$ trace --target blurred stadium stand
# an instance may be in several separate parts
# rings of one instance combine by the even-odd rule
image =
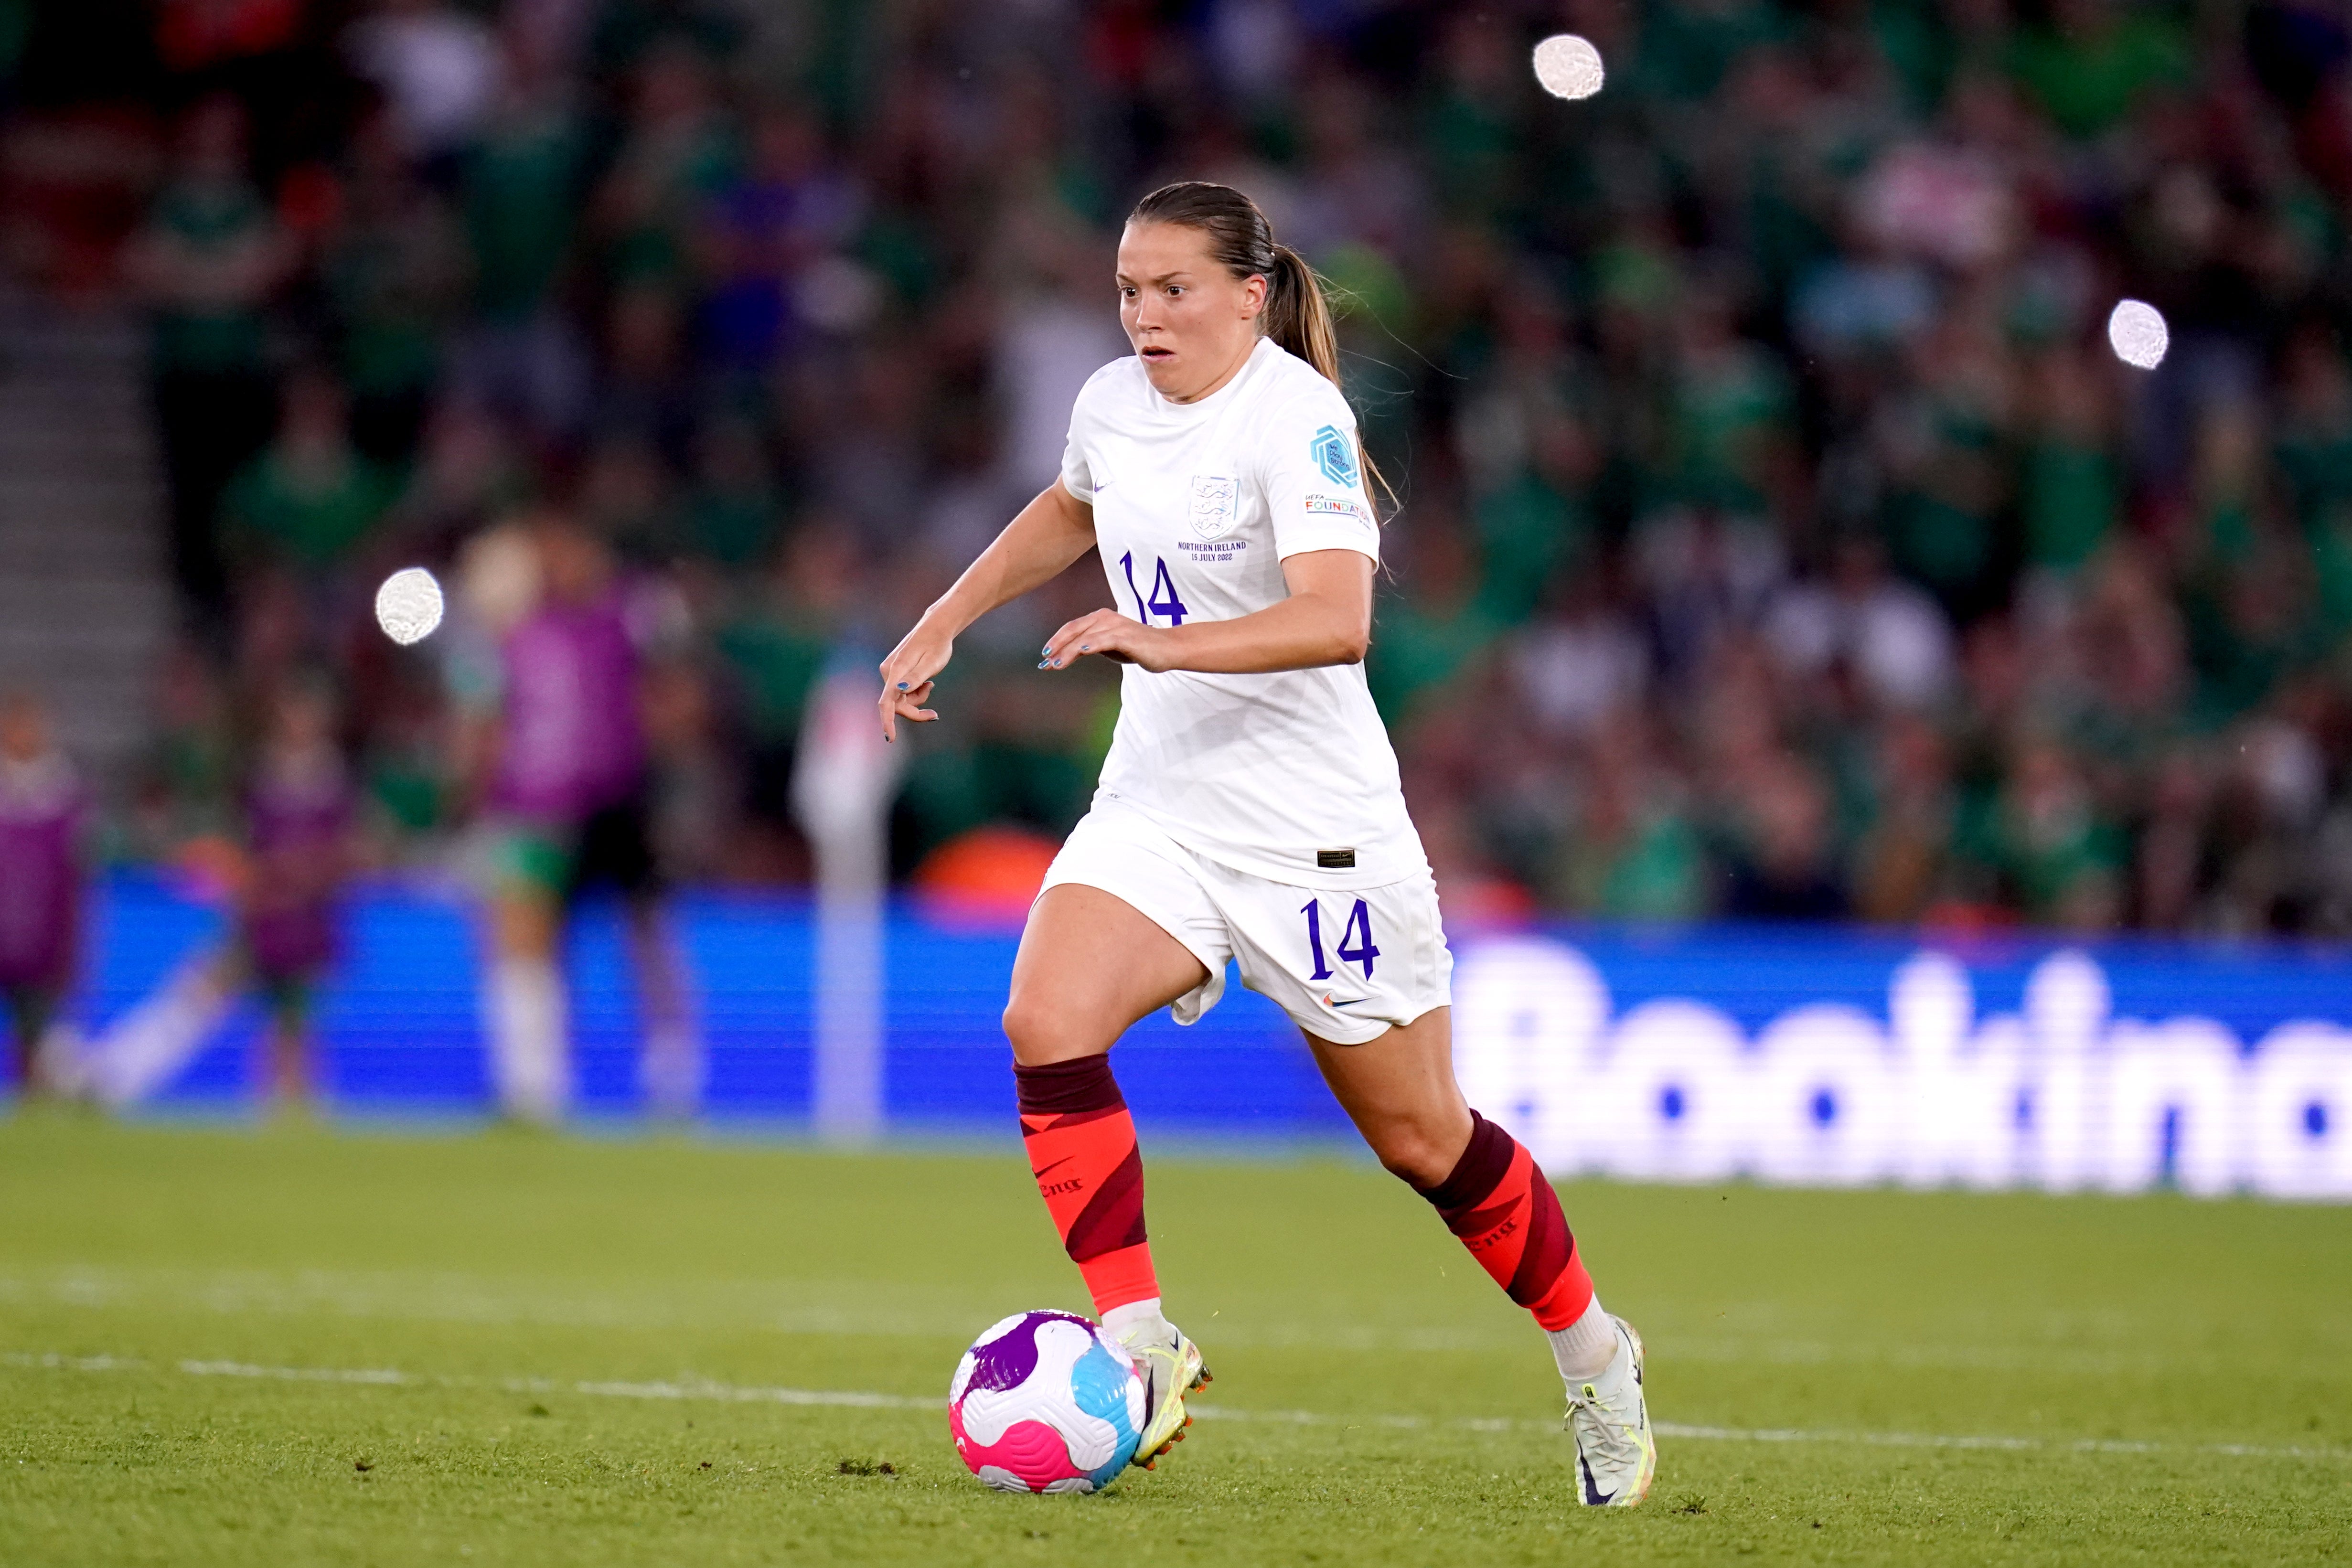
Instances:
[[[367,591],[395,565],[449,567],[462,540],[533,495],[570,503],[683,612],[649,683],[663,850],[685,883],[794,885],[808,875],[785,785],[809,683],[837,647],[880,649],[1052,467],[1071,391],[1119,347],[1106,275],[1116,221],[1137,193],[1177,175],[1234,181],[1348,293],[1348,360],[1373,451],[1403,490],[1371,673],[1454,910],[1680,921],[1721,915],[2233,934],[2352,929],[2352,373],[2345,362],[2352,106],[2341,13],[2305,1],[2209,6],[2111,0],[1012,0],[988,5],[825,0],[110,1],[33,5],[5,44],[5,247],[17,281],[0,312],[0,659],[50,699],[101,792],[107,859],[166,862],[225,831],[267,692],[322,668],[339,684],[383,865],[445,866],[465,819],[437,642],[397,653],[367,622]],[[1084,808],[1113,698],[1107,679],[1036,677],[1019,654],[1097,591],[1083,573],[969,635],[897,807],[898,875],[978,828],[998,834],[933,869],[995,885]],[[1599,44],[1610,85],[1577,106],[1538,93],[1528,50],[1563,27]],[[2163,308],[2174,350],[2153,374],[2119,366],[2100,334],[2119,296]],[[152,417],[140,425],[128,312],[147,313]]]
[[[146,742],[155,669],[174,618],[161,543],[162,492],[144,393],[145,342],[135,317],[121,308],[61,312],[14,287],[0,291],[0,685],[39,691],[55,708],[67,747],[104,779],[124,779]]]

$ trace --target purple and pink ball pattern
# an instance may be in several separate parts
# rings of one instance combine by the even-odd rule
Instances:
[[[1146,1388],[1142,1375],[1125,1352],[1086,1318],[1061,1312],[1035,1311],[1007,1317],[984,1333],[961,1359],[950,1385],[948,1421],[960,1455],[980,1480],[999,1490],[1029,1492],[1092,1492],[1114,1480],[1134,1456],[1145,1416]]]

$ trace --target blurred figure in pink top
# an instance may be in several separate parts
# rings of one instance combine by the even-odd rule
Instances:
[[[41,1097],[69,1087],[73,1051],[61,1012],[74,979],[80,949],[82,863],[79,846],[86,800],[75,769],[53,741],[47,711],[31,695],[16,693],[0,699],[0,995],[6,1002],[18,1092],[26,1097]]]
[[[252,981],[268,1004],[268,1089],[281,1108],[308,1103],[314,1079],[310,1023],[311,995],[319,976],[340,955],[343,887],[353,867],[355,801],[352,777],[337,743],[335,706],[323,687],[297,684],[277,696],[246,795],[247,874],[238,903],[240,946]]]
[[[489,829],[491,915],[483,1009],[495,1085],[505,1114],[541,1124],[561,1119],[572,1096],[568,1009],[561,964],[562,935],[572,905],[582,894],[606,888],[624,899],[644,1019],[643,1092],[657,1115],[690,1115],[699,1098],[703,1063],[681,967],[663,919],[662,885],[648,820],[648,757],[642,710],[642,662],[626,591],[604,544],[564,513],[549,509],[478,538],[461,567],[461,591],[477,633],[472,660],[457,656],[454,685],[470,710],[469,766]]]
[[[269,1016],[257,1085],[273,1110],[306,1110],[316,1089],[310,1013],[316,986],[341,955],[344,892],[358,862],[356,789],[341,747],[338,705],[324,676],[290,676],[268,694],[240,796],[241,841],[226,869],[233,930],[227,939],[195,952],[109,1027],[89,1053],[80,1085],[103,1105],[124,1107],[164,1088],[201,1052],[247,992],[258,992]]]

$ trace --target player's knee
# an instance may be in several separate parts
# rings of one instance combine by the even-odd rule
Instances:
[[[1089,1053],[1070,1025],[1070,1011],[1026,991],[1015,990],[1002,1015],[1002,1025],[1017,1061],[1031,1065],[1059,1061]]]
[[[1016,991],[1008,1001],[1001,1016],[1001,1028],[1013,1049],[1016,1058],[1024,1058],[1024,1046],[1035,1039],[1037,1031],[1045,1026],[1039,1010]]]
[[[1444,1181],[1459,1155],[1460,1149],[1450,1147],[1436,1127],[1406,1119],[1379,1129],[1367,1139],[1384,1169],[1417,1188],[1433,1187]]]

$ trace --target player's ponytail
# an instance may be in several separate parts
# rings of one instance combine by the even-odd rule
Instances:
[[[1139,201],[1127,221],[1131,225],[1163,223],[1200,229],[1208,238],[1211,256],[1237,280],[1261,275],[1268,289],[1260,324],[1264,334],[1338,386],[1341,384],[1336,333],[1326,285],[1299,253],[1276,242],[1266,216],[1247,195],[1229,186],[1208,182],[1181,182],[1160,188]],[[1395,494],[1360,444],[1358,455],[1370,489],[1374,484],[1393,501]]]
[[[1335,383],[1339,383],[1338,348],[1331,310],[1321,281],[1298,252],[1278,243],[1272,245],[1273,266],[1267,273],[1268,293],[1262,320],[1265,335]]]

